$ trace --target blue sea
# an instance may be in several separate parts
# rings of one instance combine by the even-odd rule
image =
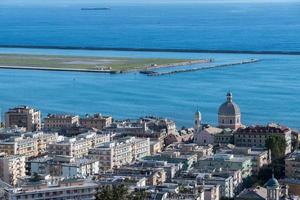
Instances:
[[[270,122],[277,122],[295,128],[300,128],[300,56],[292,55],[226,54],[201,53],[139,52],[38,49],[0,48],[0,53],[22,53],[48,55],[115,56],[175,58],[212,58],[219,62],[232,62],[250,58],[262,59],[259,63],[164,76],[150,77],[136,73],[114,75],[86,73],[17,70],[0,70],[0,106],[3,114],[8,108],[22,104],[27,104],[41,109],[43,113],[76,113],[81,114],[99,112],[118,118],[134,118],[146,115],[156,115],[173,119],[180,126],[192,126],[194,113],[197,108],[202,112],[204,122],[216,124],[218,106],[225,101],[225,96],[228,89],[233,92],[235,102],[240,105],[244,124],[264,124]],[[81,11],[80,7],[95,7],[95,5],[61,4],[53,6],[17,5],[0,5],[0,45],[16,45],[53,46],[133,48],[228,50],[273,51],[300,51],[300,3],[230,3],[226,4],[214,3],[184,4],[106,4],[111,10],[104,11]]]

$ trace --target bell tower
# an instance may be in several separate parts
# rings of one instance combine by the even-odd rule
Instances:
[[[201,131],[201,126],[202,122],[201,124],[202,118],[201,113],[197,110],[195,113],[195,117],[194,128],[196,134],[198,132]]]

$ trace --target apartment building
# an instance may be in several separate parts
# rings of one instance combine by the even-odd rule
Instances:
[[[246,178],[252,174],[252,162],[251,157],[242,156],[238,156],[230,154],[226,154],[218,153],[212,156],[207,156],[202,158],[198,160],[197,164],[195,166],[196,169],[201,169],[209,171],[211,170],[218,169],[224,169],[232,171],[240,170],[242,174],[242,178]]]
[[[53,130],[57,131],[74,127],[79,126],[79,116],[77,115],[71,116],[73,115],[58,115],[50,114],[45,118],[44,119],[44,129],[47,130]]]
[[[243,156],[250,157],[252,161],[252,167],[253,173],[258,173],[260,169],[261,168],[270,164],[271,162],[271,152],[264,148],[258,148],[240,147],[234,147],[230,149],[222,148],[218,150],[218,153],[228,154],[232,154],[238,156]]]
[[[0,141],[0,151],[3,152],[8,155],[23,155],[27,157],[33,157],[38,156],[38,145],[37,140],[32,138],[16,137],[13,137]]]
[[[163,144],[164,140],[168,134],[175,134],[176,132],[176,125],[174,121],[168,119],[153,117],[144,117],[137,120],[131,120],[115,121],[111,124],[112,125],[104,130],[104,131],[117,133],[120,133],[124,135],[136,137],[142,137],[146,138],[157,139]]]
[[[106,170],[111,170],[111,169],[120,167],[120,166],[132,163],[134,161],[144,157],[150,155],[150,139],[148,138],[140,138],[131,137],[127,138],[124,138],[117,141],[112,142],[104,144],[91,150],[89,154],[99,160],[99,164],[101,169]]]
[[[98,113],[91,116],[90,115],[86,115],[84,118],[80,118],[80,125],[86,128],[95,128],[99,130],[101,130],[105,128],[110,126],[112,123],[112,117],[110,116],[102,116],[102,115]]]
[[[103,143],[109,142],[110,140],[110,135],[106,134],[98,134],[95,132],[86,132],[88,133],[81,134],[76,137],[72,138],[66,138],[62,141],[54,143],[52,143],[48,145],[48,152],[49,156],[54,156],[59,155],[68,156],[76,158],[79,158],[84,156],[88,154],[89,150]]]
[[[25,156],[0,156],[0,179],[5,182],[14,186],[16,186],[20,178],[22,178],[26,176],[25,171]]]
[[[60,156],[52,158],[53,157],[49,157],[45,156],[47,157],[39,157],[31,160],[27,162],[30,167],[30,173],[31,175],[36,174],[44,175],[44,176],[49,174],[52,176],[59,176],[67,178],[70,177],[86,177],[100,173],[99,172],[99,161],[94,159],[84,158],[79,158],[77,159],[65,157],[60,157]]]
[[[13,108],[12,108],[8,110],[5,114],[5,126],[6,128],[17,127],[22,127],[26,128],[27,131],[33,131],[40,130],[41,128],[41,113],[40,111],[33,108],[31,108],[27,106],[21,106]]]
[[[5,195],[4,199],[12,200],[16,200],[14,199],[21,200],[29,199],[42,200],[46,199],[49,200],[59,200],[57,199],[72,200],[76,199],[85,200],[94,200],[96,194],[97,184],[89,180],[73,178],[65,179],[53,177],[48,177],[43,180],[35,181],[28,181],[21,186],[21,188],[15,188],[7,186],[4,187]]]
[[[8,155],[23,155],[27,157],[33,157],[47,153],[46,151],[47,147],[50,143],[55,142],[59,140],[59,137],[57,133],[48,133],[39,132],[31,133],[33,132],[29,132],[27,133],[22,133],[20,136],[16,137],[10,137],[6,139],[0,141],[0,151],[3,152]]]
[[[267,138],[273,135],[277,135],[282,136],[285,138],[286,142],[286,146],[285,153],[286,155],[290,153],[291,151],[291,129],[287,127],[278,125],[276,124],[269,124],[266,126],[250,126],[245,128],[241,128],[236,131],[234,135],[234,142],[236,146],[245,147],[256,147],[265,148]]]

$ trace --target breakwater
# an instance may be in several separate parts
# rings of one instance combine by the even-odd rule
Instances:
[[[148,48],[114,47],[100,47],[78,46],[54,46],[32,45],[0,45],[0,48],[14,48],[35,49],[47,49],[68,50],[89,50],[94,51],[92,50],[115,51],[124,51],[145,52],[168,52],[173,53],[171,52],[178,53],[213,53],[234,54],[246,54],[275,55],[300,55],[300,51],[287,51],[265,50],[234,50],[218,49],[214,50],[206,49],[181,49],[177,48],[173,49],[163,48]]]
[[[177,70],[166,72],[147,71],[142,71],[139,73],[145,74],[149,76],[156,76],[169,75],[179,73],[190,72],[202,70],[208,69],[219,68],[228,67],[238,65],[249,64],[254,63],[260,61],[259,59],[248,59],[244,60],[237,62],[222,64],[218,64],[210,66],[193,67],[193,68]]]

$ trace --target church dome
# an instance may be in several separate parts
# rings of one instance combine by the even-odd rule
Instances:
[[[274,176],[273,174],[272,179],[271,177],[265,185],[267,187],[274,187],[272,188],[279,187],[280,186],[278,181]]]
[[[218,113],[219,115],[228,116],[232,116],[239,115],[241,114],[239,106],[232,101],[232,94],[233,93],[229,92],[227,94],[227,101],[220,106],[219,109]]]

